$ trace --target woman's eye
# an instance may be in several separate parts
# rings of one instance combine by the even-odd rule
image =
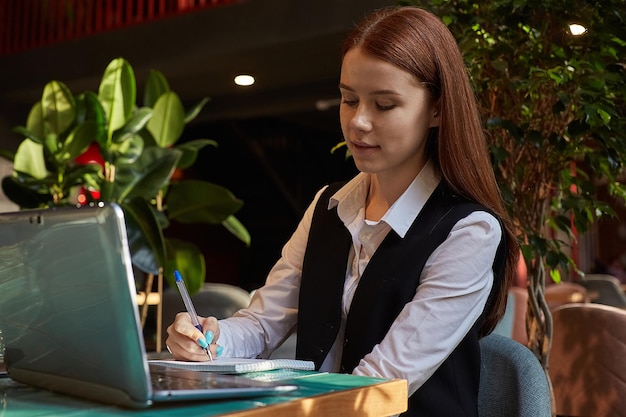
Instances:
[[[377,108],[381,111],[385,111],[392,110],[394,107],[395,109],[395,104],[376,104]]]
[[[351,107],[355,107],[358,103],[358,100],[354,100],[345,98],[343,100],[342,98],[342,103],[347,105]]]

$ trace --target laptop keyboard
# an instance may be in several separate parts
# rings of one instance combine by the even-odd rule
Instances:
[[[154,391],[173,390],[221,389],[228,388],[257,387],[267,387],[274,384],[269,381],[265,381],[239,376],[206,372],[193,371],[181,369],[162,367],[154,367],[150,366],[150,374],[152,386]]]
[[[183,390],[194,390],[200,388],[210,388],[215,385],[208,382],[206,384],[200,383],[196,380],[169,375],[155,374],[151,374],[151,381],[153,390],[158,391]]]

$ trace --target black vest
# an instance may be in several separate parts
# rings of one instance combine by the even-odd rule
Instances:
[[[405,304],[412,300],[416,291],[425,262],[435,249],[445,240],[453,226],[461,219],[475,211],[487,211],[484,207],[455,196],[442,182],[433,193],[417,217],[404,238],[400,238],[394,231],[390,231],[366,267],[354,295],[347,319],[341,372],[352,372],[362,358],[381,341]],[[300,359],[313,360],[319,368],[336,338],[341,318],[341,302],[351,238],[349,233],[339,218],[336,209],[327,210],[328,200],[343,184],[333,184],[321,196],[314,212],[304,259],[299,299],[298,330],[296,356]],[[424,417],[433,416],[477,416],[477,401],[480,370],[480,356],[478,331],[482,321],[482,317],[475,324],[459,345],[430,378],[409,399],[409,410],[403,415]],[[504,244],[501,240],[494,264],[495,281],[487,305],[491,303],[500,285],[504,261]]]

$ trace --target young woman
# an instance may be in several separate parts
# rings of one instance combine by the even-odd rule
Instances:
[[[266,357],[297,328],[297,358],[313,360],[319,370],[408,380],[410,416],[476,416],[480,363],[479,338],[490,333],[503,314],[519,251],[497,187],[475,101],[460,52],[450,32],[438,18],[420,8],[404,7],[376,11],[359,24],[345,42],[339,87],[341,94],[340,121],[346,143],[360,173],[346,184],[332,184],[318,192],[262,288],[257,291],[248,308],[227,319],[199,318],[206,335],[195,329],[186,314],[179,314],[168,330],[167,344],[176,359],[208,360],[202,347],[208,345],[214,354],[241,357]]]

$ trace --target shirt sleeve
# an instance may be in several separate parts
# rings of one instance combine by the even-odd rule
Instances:
[[[477,211],[462,219],[454,226],[446,240],[431,254],[422,272],[420,284],[412,301],[405,306],[383,340],[373,348],[372,352],[365,356],[354,370],[354,374],[388,378],[407,379],[409,395],[413,394],[441,365],[466,335],[482,313],[493,284],[492,266],[502,233],[499,222],[489,213]]]
[[[255,292],[248,308],[240,310],[231,318],[220,320],[220,335],[217,343],[223,347],[223,356],[232,357],[267,357],[277,347],[295,330],[297,319],[299,292],[303,260],[308,238],[309,231],[316,203],[324,189],[318,192],[313,201],[305,212],[295,231],[287,243],[282,247],[281,256],[269,273],[265,285]]]

